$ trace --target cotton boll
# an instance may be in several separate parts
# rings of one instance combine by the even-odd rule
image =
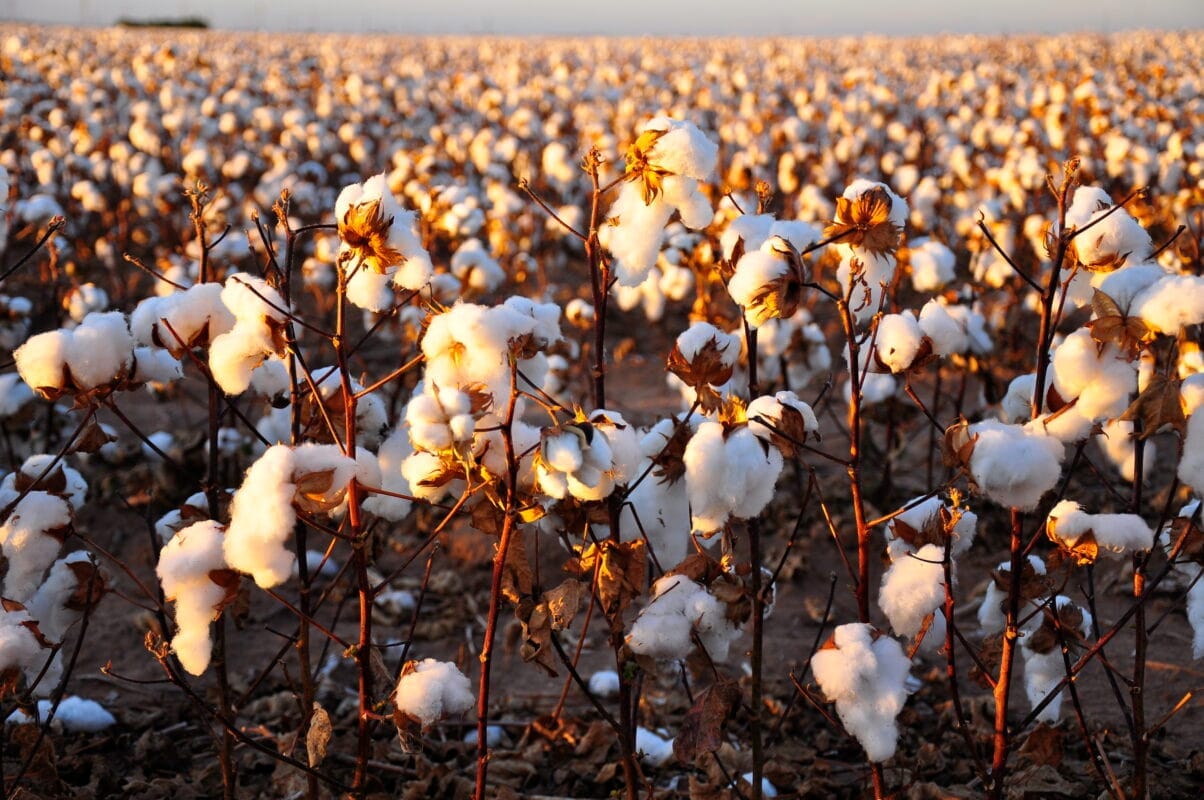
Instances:
[[[921,350],[924,335],[914,315],[908,311],[900,314],[887,314],[880,318],[875,339],[877,358],[893,373],[905,372],[910,367]]]
[[[747,252],[737,263],[736,270],[728,284],[728,290],[733,300],[744,309],[745,318],[750,326],[759,327],[770,319],[781,315],[776,300],[778,293],[775,288],[790,276],[790,265],[784,257],[770,249]],[[774,302],[766,302],[767,296],[775,298]],[[793,313],[791,308],[786,314]]]
[[[1136,391],[1136,368],[1128,358],[1111,345],[1100,348],[1086,329],[1079,329],[1065,338],[1054,351],[1052,359],[1052,380],[1054,388],[1064,400],[1077,399],[1076,409],[1084,416],[1092,420],[1117,417],[1128,407],[1130,394]]]
[[[1204,657],[1204,579],[1195,580],[1200,571],[1204,571],[1204,567],[1196,566],[1196,574],[1190,577],[1195,582],[1188,591],[1186,601],[1186,611],[1188,620],[1193,632],[1193,658],[1198,660]]]
[[[505,272],[498,263],[485,249],[480,240],[474,238],[464,241],[452,256],[450,266],[452,273],[467,287],[479,294],[491,292],[498,288],[505,278]]]
[[[924,626],[925,619],[931,614],[932,618],[923,641],[923,648],[930,653],[944,644],[945,620],[942,612],[945,590],[943,561],[944,548],[929,543],[913,553],[903,553],[894,559],[883,576],[878,600],[879,606],[887,617],[895,634],[914,640]]]
[[[642,189],[634,182],[627,182],[620,187],[618,196],[608,212],[608,218],[619,222],[602,228],[599,234],[603,244],[614,257],[614,271],[619,284],[625,286],[638,286],[655,265],[663,238],[664,227],[668,222],[674,210],[667,202],[644,203]]]
[[[878,636],[871,626],[862,622],[837,626],[829,646],[824,647],[813,656],[811,667],[816,679],[827,698],[834,702],[843,725],[861,743],[871,762],[882,762],[894,756],[898,738],[897,717],[906,699],[905,682],[911,665],[898,641],[886,636]]]
[[[1043,701],[1066,676],[1065,660],[1052,620],[1042,616],[1039,630],[1021,639],[1021,649],[1024,659],[1024,673],[1026,693],[1033,708]],[[1054,607],[1062,625],[1071,628],[1062,635],[1072,641],[1076,633],[1084,638],[1090,635],[1092,618],[1088,611],[1077,606],[1067,597],[1059,595],[1055,598]],[[1061,695],[1061,690],[1058,695],[1038,714],[1037,720],[1052,724],[1056,723],[1060,713]]]
[[[969,343],[967,332],[949,312],[946,306],[937,299],[931,299],[921,309],[918,320],[919,330],[931,341],[933,353],[940,356],[946,356],[965,352]]]
[[[170,644],[184,668],[192,675],[202,675],[209,664],[212,648],[210,625],[217,615],[217,609],[226,597],[227,589],[214,581],[210,573],[228,567],[223,552],[226,537],[224,528],[214,520],[202,520],[182,529],[164,545],[156,571],[166,597],[175,601],[176,634]]]
[[[1005,628],[1006,618],[1003,607],[1007,597],[1006,592],[998,587],[994,579],[988,583],[986,592],[977,614],[981,634],[985,636],[1001,632]],[[1036,555],[1028,555],[1028,563],[1035,575],[1044,577],[1047,573],[1044,561]],[[1007,581],[1011,570],[1011,560],[999,563],[996,568],[1002,580]]]
[[[427,727],[444,718],[462,713],[471,709],[475,703],[470,682],[454,664],[429,658],[419,662],[410,662],[403,671],[393,694],[393,699],[397,710]]]
[[[646,122],[641,132],[664,131],[663,135],[655,139],[648,156],[650,162],[673,174],[682,175],[699,180],[708,180],[715,171],[718,157],[718,145],[710,140],[693,123],[661,116]]]
[[[1129,307],[1129,314],[1140,318],[1156,331],[1164,334],[1177,335],[1183,327],[1201,324],[1204,320],[1204,278],[1194,275],[1167,275],[1136,295]]]
[[[287,580],[293,572],[294,555],[286,548],[296,521],[295,498],[303,488],[306,502],[328,511],[342,501],[342,494],[355,471],[355,462],[343,455],[337,446],[308,444],[293,448],[283,445],[275,445],[267,449],[248,469],[241,485],[234,495],[230,511],[230,523],[224,542],[225,559],[231,568],[251,575],[261,588],[271,588]],[[311,484],[304,483],[309,477],[327,474],[330,480]]]
[[[1091,535],[1100,548],[1117,553],[1147,551],[1153,546],[1153,530],[1136,514],[1091,514],[1084,512],[1079,504],[1070,500],[1062,500],[1049,512],[1046,529],[1051,538],[1068,548],[1073,548],[1085,535]]]
[[[133,352],[133,361],[132,382],[139,383],[166,384],[182,379],[183,375],[182,363],[167,350],[149,347],[136,347]]]
[[[924,237],[913,240],[910,244],[909,252],[912,286],[918,292],[935,292],[955,279],[955,257],[953,252],[941,242]]]
[[[52,399],[57,397],[59,392],[67,388],[65,372],[69,346],[72,336],[72,331],[58,330],[39,334],[31,337],[13,353],[18,372],[22,380],[40,395]]]
[[[667,739],[643,727],[637,727],[635,748],[640,758],[641,763],[648,767],[657,768],[661,767],[668,763],[673,756],[673,738]]]
[[[1111,198],[1094,187],[1079,187],[1075,192],[1072,203],[1066,214],[1067,225],[1081,230],[1091,225],[1073,240],[1072,245],[1080,262],[1089,267],[1110,267],[1122,263],[1137,263],[1147,260],[1152,251],[1152,243],[1149,235],[1136,219],[1124,209],[1111,210]]]
[[[1102,433],[1093,438],[1107,458],[1118,470],[1125,481],[1131,482],[1135,481],[1135,444],[1132,436],[1134,428],[1132,421],[1120,420],[1110,420],[1103,424]],[[1144,445],[1143,472],[1143,481],[1149,478],[1156,462],[1156,444],[1151,440],[1147,440]]]
[[[18,503],[0,530],[0,550],[8,561],[3,587],[3,597],[22,603],[28,601],[41,583],[43,574],[57,556],[67,528],[71,522],[70,507],[62,498],[40,491],[32,491]]]
[[[1183,444],[1183,455],[1178,466],[1177,473],[1180,480],[1194,490],[1196,494],[1204,494],[1204,413],[1191,413],[1187,423],[1186,434]]]
[[[1018,376],[1011,381],[1001,403],[1001,415],[1004,422],[1013,423],[1022,423],[1030,420],[1032,399],[1035,392],[1036,374],[1030,373]]]
[[[45,580],[38,588],[27,605],[27,610],[38,623],[39,630],[51,642],[61,642],[67,630],[82,617],[83,609],[67,607],[72,596],[78,589],[99,594],[105,583],[87,551],[76,551],[54,563]]]
[[[19,474],[23,480],[34,481],[40,478],[42,482],[36,487],[67,501],[74,512],[80,510],[86,500],[88,484],[79,472],[54,455],[44,454],[36,454],[28,457],[21,465],[18,471],[7,475],[0,482],[0,508],[17,500],[21,492],[15,487]]]
[[[44,661],[44,648],[31,627],[36,622],[25,609],[0,609],[0,674],[12,670],[20,670],[25,672],[27,679],[35,679]]]
[[[662,577],[652,586],[652,600],[641,612],[632,626],[627,641],[633,652],[660,660],[683,660],[692,648],[695,634],[713,660],[720,661],[726,659],[731,644],[739,634],[739,630],[726,619],[726,606],[709,593],[705,588],[684,576],[675,574]]]
[[[1055,485],[1061,473],[1061,461],[1064,454],[1063,445],[1057,439],[1018,425],[1009,425],[992,420],[985,420],[969,427],[969,435],[976,438],[969,465],[975,483],[986,496],[1000,505],[1026,511],[1034,509],[1043,495]]]
[[[388,275],[378,273],[365,267],[360,267],[352,272],[346,282],[346,300],[359,308],[374,312],[381,312],[391,307],[393,303],[393,293]]]
[[[86,315],[93,312],[100,312],[107,308],[109,304],[108,294],[101,288],[90,282],[79,285],[73,288],[66,299],[68,316],[76,323],[82,322]]]
[[[604,699],[617,696],[620,686],[620,680],[618,674],[611,670],[601,670],[591,675],[588,684],[590,693]]]

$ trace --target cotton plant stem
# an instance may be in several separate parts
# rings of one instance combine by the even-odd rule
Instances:
[[[1134,634],[1135,635],[1133,677],[1130,689],[1131,706],[1133,719],[1133,745],[1134,757],[1132,794],[1135,800],[1146,800],[1148,793],[1148,736],[1144,693],[1149,633],[1146,624],[1146,610],[1143,596],[1146,590],[1146,579],[1145,570],[1148,553],[1133,553],[1133,597],[1138,605],[1135,617]],[[1129,513],[1141,514],[1145,440],[1141,436],[1143,431],[1141,419],[1134,422],[1134,476]]]
[[[751,800],[761,800],[763,792],[762,780],[765,759],[762,733],[764,622],[765,606],[763,588],[760,517],[748,520],[747,528],[750,568],[750,588],[752,596],[752,647],[750,655],[750,711],[749,730],[751,741],[752,769]],[[748,359],[750,399],[758,397],[760,390],[757,370],[758,364],[757,331],[744,320],[744,329]]]
[[[518,463],[512,433],[518,397],[517,382],[517,366],[512,356],[509,399],[505,418],[501,426],[501,431],[507,466],[507,477],[502,526],[492,568],[489,605],[479,660],[481,665],[479,676],[476,768],[473,800],[485,800],[489,758],[488,739],[489,705],[494,643],[502,599],[502,584],[507,555],[516,530]]]
[[[371,548],[363,525],[360,490],[354,476],[347,487],[347,520],[351,535],[355,568],[359,618],[359,635],[354,649],[357,669],[357,692],[359,704],[355,769],[352,786],[355,797],[362,798],[368,793],[366,783],[373,725],[374,686],[371,661],[373,588],[368,572]],[[346,271],[340,267],[336,301],[336,334],[334,338],[344,413],[344,453],[354,460],[356,453],[356,425],[357,397],[352,385],[346,347]],[[320,394],[315,394],[314,401],[320,403]]]

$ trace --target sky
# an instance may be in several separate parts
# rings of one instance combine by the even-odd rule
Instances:
[[[0,0],[0,20],[107,26],[122,16],[135,18],[201,16],[214,28],[428,34],[637,35],[763,35],[824,36],[872,33],[906,35],[949,32],[1004,33],[1083,31],[1109,32],[1139,28],[1169,30],[1204,28],[1204,0],[1000,0],[991,4],[964,0],[729,0],[594,0],[588,3],[575,0],[325,0]]]

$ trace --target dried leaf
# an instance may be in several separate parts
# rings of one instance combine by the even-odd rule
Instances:
[[[369,202],[356,204],[348,209],[338,224],[339,236],[353,254],[353,263],[361,263],[379,274],[386,274],[388,270],[404,261],[401,251],[390,244],[389,237],[394,218],[384,216],[380,198]]]
[[[837,199],[836,219],[824,229],[824,238],[839,238],[840,243],[861,247],[875,253],[894,254],[898,246],[901,230],[890,219],[893,202],[883,187],[875,187],[852,200],[842,197]]]
[[[713,753],[723,744],[725,724],[733,709],[740,700],[741,692],[737,681],[719,677],[715,683],[697,695],[694,704],[686,714],[679,732],[673,743],[674,754],[678,761],[685,765],[693,764],[698,755]]]
[[[1127,316],[1110,296],[1096,288],[1093,295],[1092,304],[1095,318],[1086,323],[1092,337],[1098,344],[1101,351],[1108,344],[1112,344],[1131,359],[1137,358],[1143,348],[1156,338],[1156,332],[1140,318]]]
[[[651,205],[662,191],[663,178],[671,173],[667,170],[650,162],[652,150],[659,139],[668,132],[663,130],[645,130],[628,149],[625,157],[627,180],[642,182],[643,198],[646,205]]]
[[[332,725],[328,714],[322,706],[315,701],[313,707],[308,730],[306,736],[306,747],[309,766],[316,768],[321,764],[327,754],[327,747],[332,735]]]
[[[1046,765],[1058,767],[1062,764],[1064,756],[1063,733],[1060,728],[1042,722],[1030,732],[1019,751],[1021,756],[1036,765]]]
[[[95,453],[103,446],[116,440],[114,436],[106,432],[93,418],[89,420],[75,440],[69,452],[74,453]]]
[[[591,581],[596,567],[597,571],[597,596],[604,611],[609,616],[622,612],[643,590],[646,574],[645,543],[641,538],[626,542],[615,542],[608,540],[589,545],[578,558],[570,562],[567,568],[576,572],[583,581]]]
[[[1165,425],[1169,425],[1183,436],[1186,436],[1186,420],[1180,388],[1180,381],[1157,373],[1150,378],[1145,390],[1138,396],[1119,419],[1128,421],[1141,422],[1141,431],[1135,435],[1142,439],[1148,438]]]
[[[301,512],[311,514],[324,512],[336,507],[342,500],[342,491],[331,494],[335,470],[331,468],[306,474],[295,479],[295,490],[292,504]]]
[[[667,370],[675,375],[690,387],[697,389],[706,386],[720,386],[730,380],[734,369],[734,363],[726,363],[724,357],[730,345],[721,346],[713,336],[700,348],[695,353],[688,361],[675,343],[667,359]]]

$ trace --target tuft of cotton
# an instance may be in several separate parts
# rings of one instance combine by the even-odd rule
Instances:
[[[614,258],[615,277],[623,286],[639,286],[655,265],[665,234],[665,226],[676,210],[685,226],[696,229],[709,225],[713,212],[709,200],[699,187],[699,181],[710,180],[717,160],[717,146],[691,123],[658,116],[645,125],[640,133],[663,132],[642,154],[648,168],[659,176],[659,188],[653,197],[647,199],[645,181],[638,173],[632,173],[635,179],[624,182],[608,213],[610,223],[599,232],[603,242]]]
[[[23,671],[29,679],[35,678],[43,663],[44,648],[31,626],[36,622],[25,609],[18,608],[10,609],[0,608],[0,674],[13,670]]]
[[[726,434],[722,423],[708,421],[700,424],[687,445],[683,456],[694,529],[705,533],[720,529],[729,517],[748,518],[760,513],[772,497],[775,485],[782,469],[783,461],[780,451],[761,442],[748,426],[742,426]]]
[[[1024,676],[1026,693],[1031,705],[1035,707],[1048,696],[1066,675],[1066,667],[1060,643],[1052,639],[1052,646],[1043,653],[1033,647],[1036,642],[1041,642],[1041,650],[1051,643],[1049,637],[1037,637],[1031,634],[1021,639],[1021,650],[1024,661]],[[1090,634],[1092,622],[1091,614],[1086,610],[1075,605],[1068,597],[1060,595],[1055,598],[1056,613],[1064,619],[1067,612],[1072,610],[1081,614],[1081,622],[1075,631],[1084,638]],[[1039,721],[1053,724],[1058,721],[1063,693],[1059,691],[1058,695],[1045,706],[1037,717]],[[1042,619],[1041,625],[1052,630],[1052,621]],[[1074,633],[1068,631],[1063,634],[1069,641],[1074,639]]]
[[[14,352],[17,369],[23,381],[41,394],[53,399],[65,391],[88,391],[110,384],[127,377],[132,363],[134,343],[124,316],[119,312],[92,313],[85,317],[75,329],[52,331],[32,337]]]
[[[615,412],[600,410],[594,412],[585,420],[545,429],[541,437],[539,455],[534,466],[540,489],[551,497],[562,499],[570,495],[578,499],[588,501],[599,500],[611,494],[616,485],[633,478],[640,458],[639,446],[632,428]]]
[[[897,314],[888,314],[881,317],[874,340],[878,360],[893,373],[899,373],[909,369],[922,349],[924,334],[914,315],[908,311]]]
[[[909,248],[912,286],[918,292],[935,292],[955,279],[955,255],[945,244],[927,237],[922,237],[911,241]]]
[[[214,379],[227,395],[241,394],[250,386],[253,372],[269,355],[283,355],[284,342],[282,334],[283,326],[287,318],[286,305],[278,292],[261,279],[250,275],[239,273],[228,278],[221,292],[221,301],[236,320],[232,327],[211,340],[209,355],[209,366]]]
[[[780,391],[773,395],[765,395],[752,400],[746,410],[749,428],[758,438],[774,444],[787,455],[794,454],[794,447],[803,443],[806,438],[817,436],[819,431],[818,421],[811,406],[802,400],[792,391]]]
[[[617,696],[620,688],[620,680],[617,672],[610,670],[601,670],[591,675],[588,684],[590,692],[599,698],[609,698]]]
[[[1125,209],[1112,210],[1113,203],[1108,195],[1096,187],[1083,186],[1076,189],[1071,204],[1066,213],[1067,226],[1079,230],[1092,226],[1074,238],[1072,245],[1080,263],[1090,269],[1110,269],[1125,263],[1137,263],[1147,260],[1152,252],[1152,243],[1149,235],[1137,220]]]
[[[83,608],[71,602],[72,595],[81,589],[100,589],[105,585],[87,551],[75,551],[54,563],[45,580],[38,588],[27,605],[30,615],[37,620],[40,631],[50,642],[61,642],[67,630],[82,618]],[[52,687],[56,682],[53,678],[49,681]]]
[[[378,487],[395,494],[410,495],[410,485],[401,472],[402,463],[413,451],[406,428],[403,426],[391,433],[381,444],[377,454],[382,486]],[[398,521],[408,516],[412,506],[411,500],[380,494],[372,494],[363,501],[363,509],[390,522]]]
[[[166,598],[175,602],[176,633],[170,644],[185,669],[192,675],[202,675],[210,662],[212,648],[210,625],[218,616],[218,608],[226,596],[226,588],[212,580],[211,573],[228,567],[223,550],[226,536],[224,527],[212,520],[202,520],[182,529],[164,545],[156,570]]]
[[[410,662],[403,671],[393,694],[393,700],[398,711],[417,721],[425,728],[446,717],[459,714],[471,709],[475,702],[470,682],[453,663],[428,658],[420,662]]]
[[[906,680],[909,674],[910,662],[898,640],[878,634],[869,624],[851,623],[836,627],[830,643],[814,655],[811,666],[816,679],[827,698],[834,702],[842,723],[864,748],[870,762],[882,762],[894,756],[898,739],[897,718],[906,699]]]
[[[1074,407],[1079,414],[1092,421],[1114,418],[1124,413],[1129,404],[1130,394],[1137,390],[1137,366],[1111,344],[1101,348],[1092,338],[1089,329],[1079,329],[1065,338],[1054,351],[1052,358],[1052,386],[1064,401],[1077,400]]]
[[[739,635],[739,630],[726,618],[727,606],[712,595],[701,585],[679,574],[662,576],[652,587],[652,599],[636,619],[626,640],[633,652],[660,660],[678,660],[686,658],[693,646],[693,636],[696,635],[709,656],[717,662],[727,658],[731,645]]]
[[[379,274],[401,289],[417,291],[429,282],[434,272],[429,255],[422,245],[418,230],[418,220],[416,212],[403,210],[388,187],[387,176],[383,173],[343,188],[336,201],[335,208],[341,242],[337,259],[349,270]]]
[[[945,642],[945,620],[941,608],[945,599],[944,560],[944,547],[928,543],[915,552],[906,552],[893,560],[883,576],[878,600],[879,606],[887,617],[894,632],[906,638],[913,639],[919,634],[928,615],[933,615],[923,641],[924,650],[933,651]]]
[[[87,482],[79,472],[54,456],[47,454],[35,454],[27,458],[21,465],[18,471],[7,475],[0,482],[0,508],[17,500],[21,493],[17,488],[16,483],[20,474],[22,480],[32,482],[40,478],[42,482],[35,487],[58,496],[67,501],[73,511],[79,511],[86,500],[88,489]]]
[[[637,727],[635,747],[642,764],[656,769],[668,763],[673,756],[673,739],[663,737],[654,732],[642,727]]]
[[[984,636],[1000,632],[1005,628],[1006,618],[1003,606],[1008,595],[993,580],[988,583],[985,595],[977,614],[980,630]],[[1038,555],[1028,555],[1028,563],[1035,575],[1042,576],[1047,574],[1046,564]],[[1006,581],[1011,569],[1011,563],[1009,559],[998,564],[996,570]],[[1039,623],[1039,618],[1029,622],[1030,628]]]
[[[166,384],[181,379],[183,375],[182,363],[167,350],[153,347],[136,347],[133,352],[133,359],[132,382],[139,383]]]
[[[155,346],[165,348],[179,359],[192,346],[207,346],[213,338],[230,330],[235,325],[235,317],[222,301],[223,287],[217,283],[202,283],[172,294],[147,298],[137,305],[130,317],[131,332],[139,346]]]
[[[108,729],[116,724],[116,718],[98,702],[76,696],[68,696],[61,699],[54,716],[54,722],[68,733],[95,733]],[[5,721],[5,725],[18,724],[27,724],[47,720],[54,709],[52,700],[38,700],[37,720],[18,708]]]
[[[55,561],[71,520],[70,505],[60,497],[41,491],[32,491],[22,498],[0,529],[0,551],[9,562],[3,585],[3,597],[21,603],[28,602],[42,581],[44,572]]]
[[[1045,528],[1051,538],[1069,548],[1073,548],[1084,536],[1091,535],[1100,548],[1116,553],[1147,551],[1153,546],[1154,532],[1137,514],[1091,514],[1084,511],[1078,503],[1070,500],[1062,500],[1050,510]]]
[[[1135,295],[1129,307],[1129,314],[1140,318],[1155,331],[1176,336],[1183,327],[1201,324],[1204,320],[1204,277],[1193,275],[1176,275],[1164,276]]]
[[[792,314],[794,310],[788,303],[784,307],[777,299],[782,293],[778,288],[791,275],[791,267],[785,256],[768,243],[763,248],[745,253],[740,259],[727,288],[733,300],[743,308],[745,317],[750,326],[759,327],[770,319]]]
[[[1034,509],[1044,494],[1054,487],[1061,473],[1061,462],[1064,455],[1063,445],[1056,438],[1020,425],[1010,425],[993,420],[985,420],[970,426],[969,433],[975,440],[969,466],[974,483],[987,497],[1002,506],[1027,511]]]
[[[225,558],[230,568],[250,574],[261,588],[271,588],[287,580],[292,573],[295,555],[286,548],[297,518],[294,502],[299,499],[327,510],[337,506],[356,471],[356,463],[334,445],[306,444],[293,448],[283,445],[270,446],[248,469],[241,485],[234,495],[230,511],[230,524],[224,540]],[[305,492],[305,498],[297,498],[300,492]]]
[[[1204,413],[1200,413],[1204,403],[1204,372],[1189,377],[1183,381],[1180,393],[1185,412],[1189,415],[1182,450],[1183,454],[1178,465],[1177,473],[1180,480],[1194,490],[1197,495],[1204,494]]]
[[[931,341],[933,353],[940,356],[946,356],[965,352],[969,344],[969,336],[962,324],[951,314],[945,304],[934,298],[926,303],[921,309],[918,320],[918,325],[923,335]]]

